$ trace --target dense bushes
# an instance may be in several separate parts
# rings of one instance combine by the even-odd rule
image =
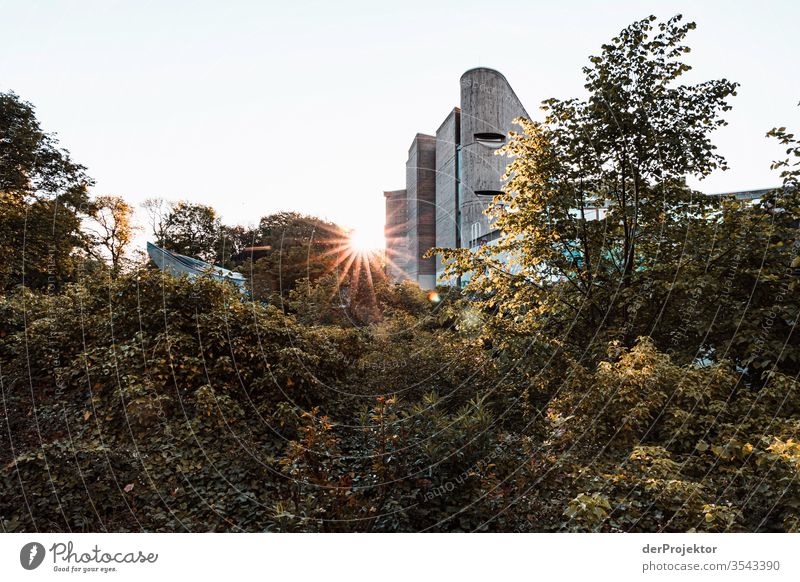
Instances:
[[[441,327],[471,307],[456,300],[443,309],[399,298],[381,323],[366,327],[304,325],[275,308],[244,300],[235,290],[208,280],[187,281],[141,270],[112,280],[87,280],[56,295],[21,290],[2,299],[0,341],[3,405],[0,487],[0,516],[5,531],[177,531],[344,531],[789,530],[797,529],[800,404],[797,382],[776,372],[762,389],[750,388],[725,363],[708,367],[680,366],[645,339],[629,350],[611,344],[604,362],[588,367],[553,351],[552,365],[538,366],[538,374],[512,370],[501,355],[476,340],[474,329]]]
[[[270,512],[285,499],[297,499],[295,472],[287,463],[309,435],[308,418],[312,410],[324,409],[337,427],[332,439],[343,441],[342,451],[358,446],[368,451],[380,444],[364,437],[374,422],[368,411],[379,396],[392,407],[401,398],[407,411],[426,394],[438,402],[425,414],[451,414],[457,426],[470,416],[456,413],[474,395],[491,387],[492,362],[468,341],[413,328],[420,323],[401,314],[374,328],[303,326],[276,308],[244,300],[235,290],[209,280],[174,279],[157,272],[141,271],[114,279],[92,278],[54,295],[21,290],[3,298],[0,350],[4,408],[1,513],[5,529],[219,529],[275,529]],[[363,465],[348,465],[341,457],[335,460],[355,476]],[[416,439],[432,437],[421,424]]]
[[[593,374],[578,371],[563,392],[554,398],[548,419],[555,428],[554,446],[563,451],[563,459],[575,459],[576,485],[586,489],[578,510],[573,504],[567,514],[572,528],[583,529],[658,531],[683,531],[699,529],[735,531],[794,530],[800,493],[797,479],[796,432],[800,428],[798,382],[776,373],[763,388],[755,390],[742,384],[740,375],[722,365],[704,368],[678,366],[645,339],[614,362],[602,363]],[[592,508],[602,509],[603,519],[598,519]]]

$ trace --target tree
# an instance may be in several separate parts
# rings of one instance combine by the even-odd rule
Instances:
[[[72,161],[67,151],[59,148],[56,138],[41,129],[32,105],[10,92],[0,94],[0,288],[21,284],[34,287],[58,287],[73,276],[77,260],[74,251],[85,246],[85,239],[80,228],[81,217],[86,215],[88,208],[87,189],[92,183],[83,166]]]
[[[170,207],[166,214],[163,225],[163,246],[172,251],[206,260],[213,260],[216,255],[216,248],[220,227],[220,221],[215,210],[210,206],[182,201]]]
[[[156,245],[163,247],[166,236],[166,220],[169,213],[174,206],[174,204],[167,201],[162,198],[147,198],[141,205],[148,217],[149,226]]]
[[[90,254],[100,260],[106,260],[111,264],[112,273],[116,274],[120,271],[125,253],[132,239],[135,229],[132,223],[133,208],[121,197],[106,195],[95,197],[92,206],[92,213],[86,225],[86,229],[89,233],[91,245],[89,249]]]
[[[720,247],[714,255],[720,257],[709,274],[707,284],[710,299],[704,309],[706,341],[721,355],[732,360],[745,370],[748,380],[763,384],[778,371],[796,377],[800,370],[800,340],[796,328],[800,305],[800,219],[800,188],[800,143],[794,135],[782,127],[772,129],[767,135],[780,141],[786,148],[787,158],[772,163],[772,169],[778,171],[782,184],[753,204],[729,202],[718,220]]]
[[[161,198],[148,198],[141,204],[148,216],[149,225],[156,244],[171,251],[211,261],[219,261],[220,255],[219,243],[222,238],[222,226],[214,208],[206,205],[192,203],[185,201],[171,202]]]
[[[343,265],[349,251],[346,233],[339,226],[315,217],[303,215],[295,212],[281,212],[263,217],[252,233],[251,244],[254,250],[240,254],[239,260],[243,263],[243,270],[253,281],[255,297],[267,300],[271,295],[279,294],[286,298],[300,280],[307,279],[312,283],[329,273],[336,271],[338,265]]]
[[[708,229],[706,218],[719,207],[719,200],[694,192],[685,184],[688,176],[701,178],[726,165],[710,140],[711,132],[726,123],[720,115],[731,107],[726,100],[735,93],[736,84],[723,79],[691,85],[678,84],[679,78],[691,68],[680,59],[690,50],[682,41],[695,24],[682,24],[680,15],[658,24],[653,16],[626,26],[584,69],[588,99],[546,100],[543,107],[547,114],[543,124],[519,119],[522,133],[511,132],[509,142],[499,153],[511,156],[504,193],[497,198],[489,213],[504,234],[497,247],[487,247],[475,253],[444,250],[444,256],[459,259],[451,265],[454,272],[473,273],[468,289],[485,298],[484,306],[497,311],[498,339],[545,330],[549,337],[560,337],[580,352],[595,340],[599,350],[608,338],[619,338],[629,347],[638,335],[649,335],[664,315],[659,311],[686,256],[684,244],[688,231]],[[501,253],[510,258],[507,264],[496,260]],[[590,213],[601,212],[600,220],[591,220]]]
[[[221,225],[218,232],[218,236],[215,248],[215,264],[231,268],[235,267],[242,260],[237,260],[241,255],[244,249],[253,245],[254,237],[254,233],[253,229],[239,225],[230,226],[228,225]]]

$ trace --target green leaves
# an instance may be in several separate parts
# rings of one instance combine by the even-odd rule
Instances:
[[[0,93],[0,294],[11,287],[24,283],[33,288],[58,288],[75,277],[78,261],[74,255],[76,250],[84,248],[87,242],[81,230],[81,221],[86,215],[88,206],[87,189],[92,183],[83,166],[73,162],[67,152],[59,147],[54,136],[43,131],[36,118],[33,106],[12,93]]]
[[[564,512],[565,516],[574,521],[581,526],[592,529],[601,523],[608,517],[609,513],[612,508],[608,498],[602,494],[596,493],[589,494],[581,493],[570,502]]]

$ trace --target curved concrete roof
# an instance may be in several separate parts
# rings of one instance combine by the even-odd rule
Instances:
[[[482,71],[492,73],[497,75],[500,77],[508,84],[507,80],[503,74],[495,69],[487,67],[474,67],[466,71],[461,75],[461,79],[472,73]]]

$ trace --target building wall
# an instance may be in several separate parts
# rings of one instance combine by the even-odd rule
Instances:
[[[386,242],[387,275],[391,280],[400,281],[408,279],[408,234],[407,211],[407,194],[405,189],[401,190],[389,191],[384,192],[386,212],[386,219],[384,231]]]
[[[455,248],[457,239],[456,229],[458,212],[456,205],[456,190],[457,186],[456,171],[456,161],[457,149],[460,138],[460,108],[454,108],[436,132],[436,221],[437,225],[436,234],[436,247],[447,248]],[[436,274],[438,279],[442,272],[443,266],[441,258],[438,254],[436,260]]]
[[[435,286],[435,258],[422,258],[427,251],[436,245],[436,168],[435,164],[436,154],[436,137],[417,133],[410,148],[406,169],[406,176],[408,236],[408,248],[409,262],[408,273],[411,279],[416,281],[422,286],[428,288]]]
[[[477,225],[478,233],[484,235],[491,231],[487,218],[483,213],[491,200],[491,196],[478,196],[474,192],[487,191],[500,191],[502,187],[502,176],[509,161],[508,157],[496,155],[495,150],[475,142],[477,133],[496,133],[505,136],[513,129],[513,119],[529,116],[503,75],[497,71],[485,67],[468,70],[461,78],[461,187],[460,191],[462,246],[469,246]]]
[[[494,155],[496,150],[474,142],[476,133],[494,133],[506,136],[513,126],[511,121],[518,117],[527,117],[527,113],[502,74],[486,67],[468,70],[461,78],[460,95],[461,107],[452,109],[436,133],[436,137],[417,133],[410,148],[406,168],[406,190],[387,193],[387,256],[396,264],[387,266],[388,276],[397,281],[406,278],[417,281],[423,288],[433,288],[443,269],[440,257],[422,259],[423,255],[432,247],[469,247],[475,238],[490,233],[490,226],[483,212],[491,200],[491,196],[479,198],[475,191],[500,191],[508,158]],[[395,236],[390,227],[401,213],[405,211],[405,236]]]

